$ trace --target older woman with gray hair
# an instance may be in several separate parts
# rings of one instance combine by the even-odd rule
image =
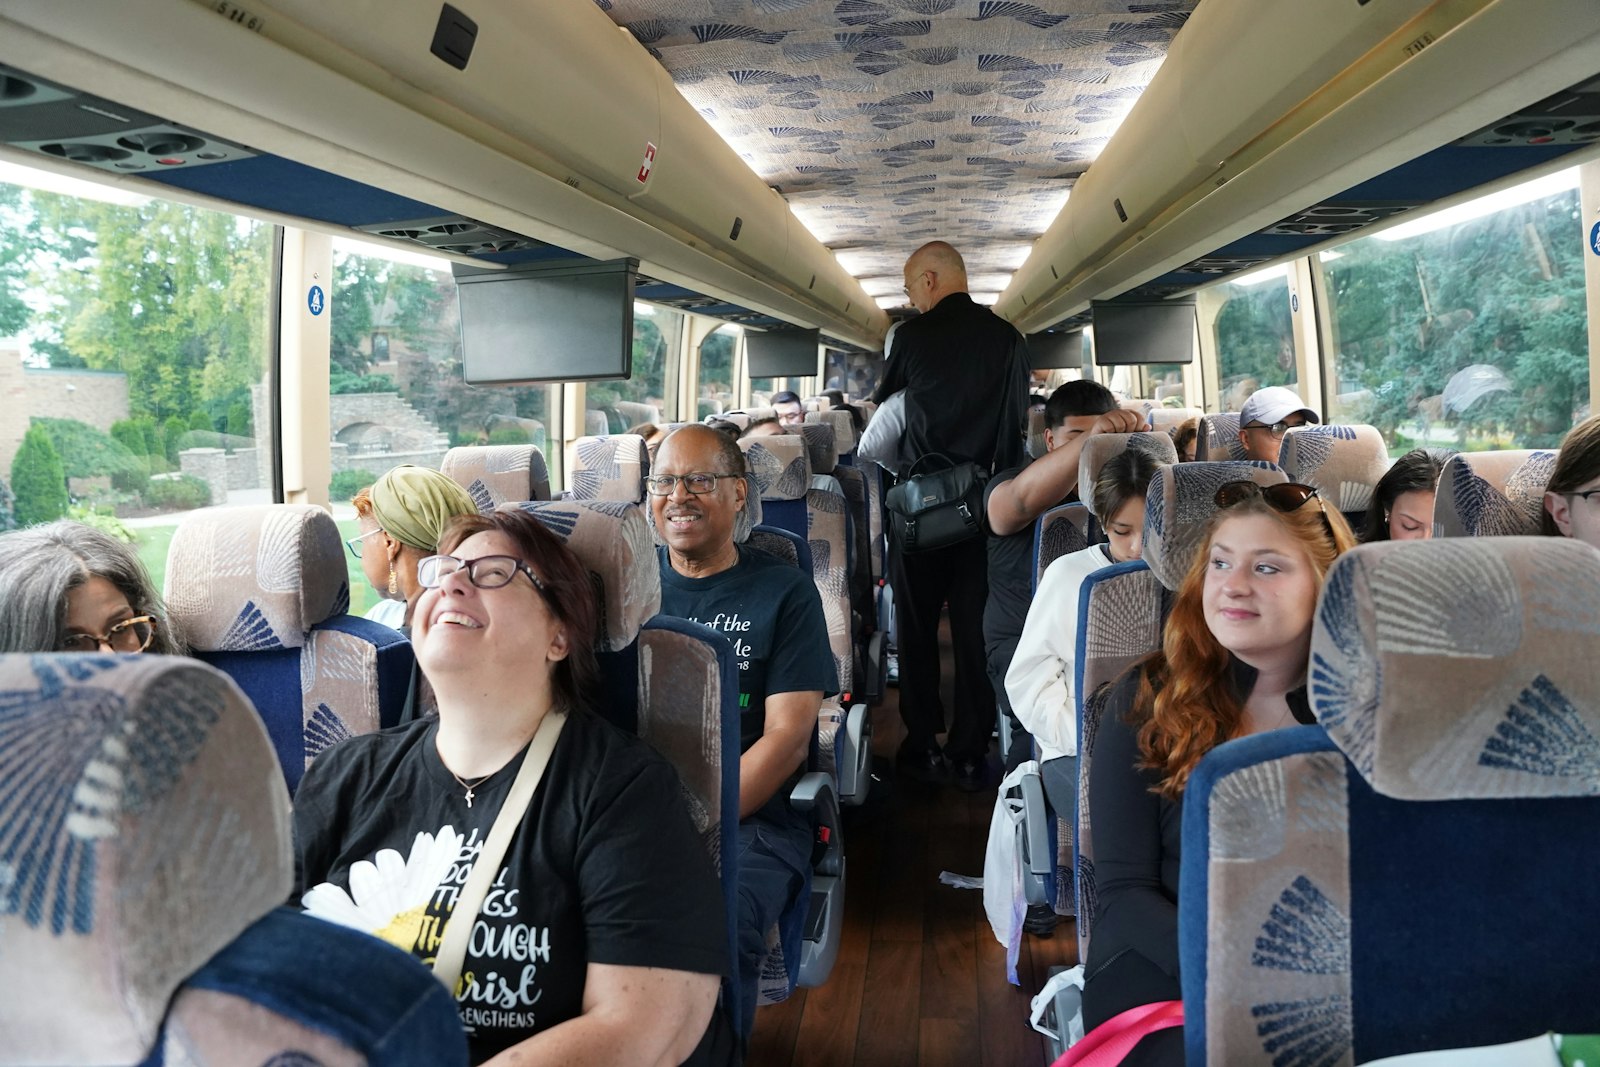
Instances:
[[[0,535],[0,653],[53,651],[186,654],[185,642],[168,623],[165,610],[149,576],[132,547],[92,526],[65,520]]]

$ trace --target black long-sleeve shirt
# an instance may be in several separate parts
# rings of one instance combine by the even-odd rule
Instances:
[[[1023,461],[1029,366],[1026,341],[1015,328],[965,293],[954,293],[896,330],[883,381],[874,398],[879,403],[905,389],[906,432],[902,442],[902,456],[910,463],[930,453],[940,453],[957,463],[974,462],[989,472],[1013,466]]]
[[[1181,803],[1151,792],[1161,779],[1156,770],[1139,768],[1138,724],[1129,721],[1142,673],[1142,667],[1123,676],[1109,694],[1094,739],[1090,784],[1090,828],[1094,847],[1096,906],[1086,973],[1090,976],[1127,949],[1137,952],[1174,979],[1178,978],[1177,902],[1181,856]],[[1286,701],[1297,724],[1314,723],[1304,687],[1288,692]],[[1242,701],[1252,689],[1258,672],[1233,659],[1232,680]]]

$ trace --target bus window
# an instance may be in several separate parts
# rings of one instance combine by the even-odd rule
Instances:
[[[1568,428],[1587,415],[1589,380],[1582,224],[1576,169],[1540,179],[1412,221],[1321,254],[1316,266],[1324,275],[1333,344],[1326,356],[1330,421],[1375,424],[1385,436],[1392,456],[1422,445],[1472,450],[1556,446]]]
[[[639,424],[672,421],[672,406],[668,401],[668,382],[677,379],[676,354],[679,350],[686,316],[682,313],[668,308],[636,302],[634,309],[631,376],[628,380],[590,382],[587,387],[584,435],[619,433]]]
[[[1213,347],[1220,384],[1218,402],[1222,411],[1237,412],[1246,398],[1257,389],[1270,386],[1286,386],[1299,391],[1286,265],[1254,273],[1197,292],[1197,304],[1202,342]]]
[[[707,416],[731,410],[737,406],[733,384],[733,355],[740,328],[731,324],[720,327],[702,342],[699,353],[698,391],[696,419],[702,420]]]
[[[447,261],[342,239],[334,242],[335,291],[331,302],[330,407],[332,437],[329,500],[343,536],[353,538],[361,532],[351,499],[388,469],[403,462],[438,468],[448,448],[460,445],[534,444],[550,459],[549,412],[555,409],[549,386],[479,388],[464,383],[456,287]],[[366,614],[380,598],[361,572],[360,561],[347,555],[353,614]]]
[[[64,517],[91,523],[134,544],[159,589],[164,579],[167,547],[180,517],[210,504],[264,503],[272,500],[271,418],[265,381],[272,226],[9,165],[0,178],[0,395],[8,397],[0,421],[0,530]]]

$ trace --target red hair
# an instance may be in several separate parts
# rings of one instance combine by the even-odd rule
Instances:
[[[1155,792],[1172,800],[1181,798],[1189,776],[1201,758],[1213,748],[1236,735],[1244,710],[1231,681],[1231,653],[1217,642],[1205,620],[1203,598],[1205,578],[1209,567],[1211,541],[1223,520],[1248,515],[1264,515],[1276,520],[1300,543],[1314,571],[1319,589],[1333,560],[1357,542],[1344,516],[1318,499],[1317,506],[1305,505],[1288,514],[1274,509],[1258,494],[1214,514],[1202,547],[1182,581],[1164,629],[1163,648],[1142,662],[1142,674],[1129,720],[1139,726],[1138,740],[1142,767],[1156,770],[1162,778]]]

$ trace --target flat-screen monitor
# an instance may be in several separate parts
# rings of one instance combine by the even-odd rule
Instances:
[[[811,377],[817,375],[820,329],[775,329],[764,331],[747,330],[745,334],[747,372],[749,378],[792,377]]]
[[[1194,297],[1173,300],[1093,302],[1093,362],[1099,366],[1155,364],[1189,364],[1195,355],[1196,315]]]
[[[1083,335],[1081,330],[1031,334],[1027,337],[1031,368],[1035,370],[1076,369],[1083,367]]]
[[[497,271],[457,264],[452,268],[457,285],[463,341],[463,367],[467,384],[494,385],[563,381],[627,379],[631,374],[634,294],[637,260],[624,260],[515,267]]]

